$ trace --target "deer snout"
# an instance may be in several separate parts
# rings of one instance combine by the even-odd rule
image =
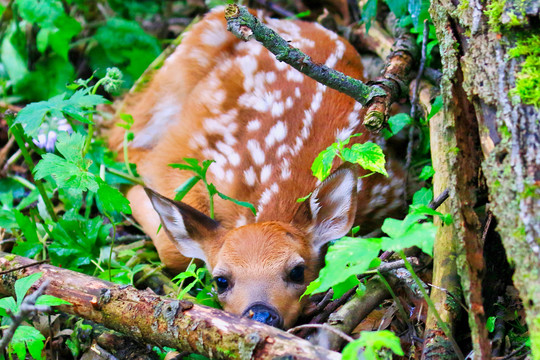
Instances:
[[[250,318],[254,320],[274,327],[281,328],[283,327],[283,319],[275,308],[267,304],[261,303],[255,303],[250,306],[243,312],[242,316]]]

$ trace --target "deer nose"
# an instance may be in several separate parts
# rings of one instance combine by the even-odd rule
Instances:
[[[277,311],[277,310],[270,306],[262,303],[255,303],[250,306],[247,310],[245,310],[242,316],[247,317],[259,322],[272,326],[279,328],[283,327],[283,320]]]

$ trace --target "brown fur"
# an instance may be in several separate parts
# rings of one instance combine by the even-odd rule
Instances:
[[[135,140],[130,146],[130,160],[136,164],[148,187],[171,199],[177,187],[190,177],[191,173],[171,168],[168,164],[181,162],[184,157],[207,159],[209,153],[223,158],[209,168],[208,181],[214,183],[220,191],[234,198],[254,204],[259,210],[256,218],[247,209],[216,197],[215,217],[221,224],[220,228],[196,239],[201,245],[214,276],[227,274],[235,284],[234,290],[219,296],[226,310],[240,314],[254,301],[266,301],[278,309],[287,327],[292,325],[303,306],[297,300],[307,284],[316,277],[319,269],[318,251],[310,231],[326,221],[322,216],[339,210],[332,193],[333,183],[340,184],[347,175],[343,173],[320,186],[320,215],[312,218],[313,209],[309,209],[309,201],[301,205],[295,201],[316,188],[317,182],[311,173],[310,167],[317,154],[336,141],[336,134],[349,128],[350,132],[364,134],[352,139],[351,143],[368,141],[371,136],[359,123],[351,129],[350,117],[361,118],[363,113],[353,99],[332,89],[322,89],[315,81],[290,71],[288,67],[279,70],[274,57],[264,49],[250,57],[250,52],[257,52],[257,44],[252,42],[245,46],[225,30],[226,26],[222,11],[214,11],[192,29],[175,52],[157,73],[144,91],[128,95],[122,111],[133,115]],[[300,38],[313,41],[316,46],[302,48],[317,62],[323,63],[339,52],[339,41],[344,45],[344,54],[335,64],[334,68],[356,78],[362,79],[362,68],[359,56],[351,45],[315,24],[298,21],[269,22],[284,32],[285,38],[295,32],[287,27],[298,26]],[[350,213],[340,215],[341,227],[355,223],[365,225],[386,215],[387,204],[400,196],[398,181],[377,175],[362,179],[361,191],[349,189],[357,198],[358,212],[355,199],[349,199]],[[162,261],[174,272],[183,271],[189,261],[178,252],[183,247],[168,237],[166,230],[156,234],[160,221],[142,187],[135,186],[126,193],[132,205],[134,216],[154,242]],[[200,182],[182,201],[208,215],[208,195]],[[306,268],[304,284],[292,284],[285,279],[295,259],[305,261]],[[120,148],[124,130],[117,128],[111,132],[110,142],[113,147]],[[306,113],[310,111],[312,122],[297,151],[293,149],[305,129]],[[258,142],[264,156],[264,162],[259,164],[249,143]],[[270,135],[280,120],[286,128],[286,135],[272,139]],[[249,107],[246,96],[257,94],[257,105],[268,106],[263,110]],[[394,177],[402,177],[399,165],[390,164]],[[219,126],[231,126],[230,131],[212,127],[210,120],[216,120]],[[279,98],[268,104],[264,102],[268,94]],[[252,169],[256,175],[251,183],[246,175]],[[255,132],[249,128],[258,119],[260,126]],[[250,80],[253,86],[251,93],[244,88]],[[282,170],[287,166],[290,170],[289,176],[284,176]],[[256,65],[253,74],[248,71],[254,60]],[[263,175],[263,166],[269,166],[272,170]],[[237,227],[237,222],[245,219],[246,226]],[[203,136],[203,145],[193,142]],[[292,99],[294,105],[286,106],[288,99]],[[286,152],[279,149],[286,145],[290,146]],[[276,104],[282,101],[283,112]],[[223,150],[228,140],[229,150]]]

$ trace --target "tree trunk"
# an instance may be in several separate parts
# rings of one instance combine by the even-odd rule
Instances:
[[[40,271],[44,274],[33,287],[34,291],[45,279],[51,282],[44,292],[68,301],[73,305],[62,305],[57,308],[67,313],[77,315],[123,333],[143,342],[204,355],[213,359],[274,359],[278,358],[311,359],[341,359],[340,354],[311,344],[307,341],[277,329],[246,318],[240,318],[220,310],[159,296],[150,291],[141,291],[129,286],[121,286],[76,272],[44,264],[27,266],[36,262],[26,258],[0,252],[0,271],[13,270],[0,276],[0,294],[14,296],[14,283],[18,279]]]
[[[466,301],[469,308],[469,324],[471,328],[475,358],[490,358],[491,352],[487,334],[481,283],[484,271],[482,225],[474,209],[484,201],[478,197],[488,192],[487,210],[492,212],[497,221],[497,230],[501,236],[509,261],[515,266],[514,281],[524,305],[530,334],[533,359],[540,359],[540,201],[540,155],[539,151],[540,117],[537,109],[522,102],[539,105],[539,99],[531,98],[524,87],[514,90],[524,58],[511,58],[509,51],[524,41],[530,41],[539,31],[531,24],[538,23],[538,1],[494,0],[486,4],[476,0],[433,0],[430,11],[437,31],[443,64],[443,76],[441,87],[444,103],[444,118],[438,128],[441,146],[446,148],[446,154],[437,171],[448,172],[448,181],[451,191],[449,206],[453,215],[456,244],[456,258]],[[534,46],[540,46],[538,38]],[[536,74],[536,85],[540,85]]]

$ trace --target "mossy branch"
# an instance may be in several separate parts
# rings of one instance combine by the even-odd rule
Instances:
[[[298,49],[291,46],[273,30],[263,24],[244,7],[233,4],[229,4],[225,11],[225,16],[228,24],[227,29],[240,39],[246,41],[254,38],[275,55],[277,60],[282,61],[290,65],[297,70],[319,82],[331,88],[341,92],[351,97],[363,105],[368,104],[375,96],[385,96],[386,92],[381,89],[377,86],[368,86],[361,81],[348,76],[340,72],[321,64],[317,64],[307,55]]]

